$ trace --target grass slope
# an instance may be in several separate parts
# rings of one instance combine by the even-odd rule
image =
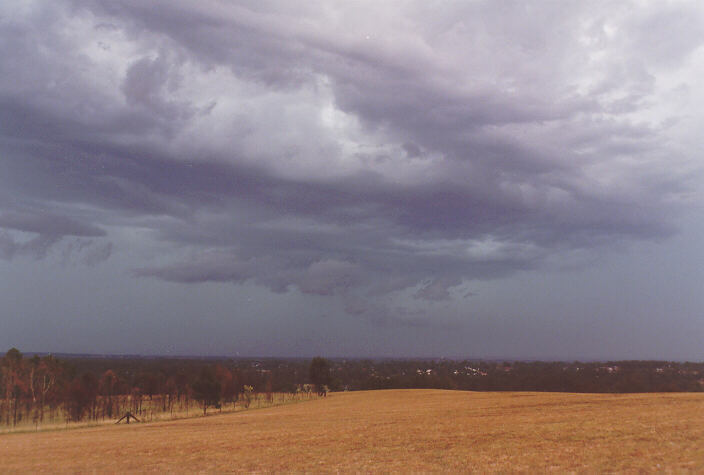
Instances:
[[[704,394],[637,394],[625,395],[538,393],[480,393],[431,390],[393,390],[331,394],[327,399],[254,411],[159,423],[90,428],[59,432],[0,435],[0,457],[3,472],[94,472],[155,471],[181,472],[216,471],[457,471],[545,471],[671,470],[704,471]]]

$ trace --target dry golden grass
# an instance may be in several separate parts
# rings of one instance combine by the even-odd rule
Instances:
[[[577,471],[704,471],[704,394],[657,394],[611,395],[540,393],[483,393],[425,390],[396,390],[331,394],[327,399],[252,411],[176,421],[0,436],[0,472],[145,472],[304,471],[396,471]]]

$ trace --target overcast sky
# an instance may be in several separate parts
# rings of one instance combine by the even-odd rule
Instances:
[[[704,11],[701,2],[515,1],[294,2],[290,1],[7,1],[0,2],[0,351],[15,345],[23,351],[268,356],[370,356],[573,359],[704,359],[704,181],[701,131],[704,127]]]

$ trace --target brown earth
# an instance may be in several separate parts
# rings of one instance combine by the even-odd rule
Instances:
[[[166,422],[99,427],[34,433],[0,435],[0,470],[4,472],[120,472],[335,471],[552,471],[704,471],[704,394],[655,394],[609,395],[544,393],[485,393],[431,390],[397,390],[332,394],[324,399],[252,411]]]

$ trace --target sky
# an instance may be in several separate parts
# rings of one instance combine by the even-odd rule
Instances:
[[[701,131],[704,125],[704,9],[702,2],[580,1],[279,1],[7,0],[0,3],[0,351],[15,346],[23,351],[179,355],[499,358],[512,359],[639,359],[704,360],[704,167]]]

